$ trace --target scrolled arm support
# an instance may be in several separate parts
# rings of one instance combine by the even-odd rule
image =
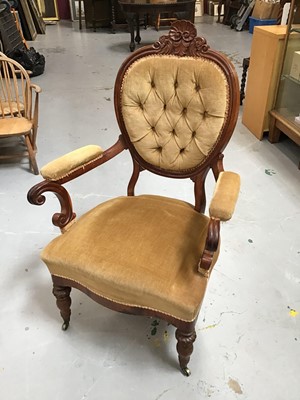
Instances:
[[[50,181],[45,180],[31,188],[28,193],[27,196],[29,203],[40,206],[44,204],[46,200],[45,196],[43,194],[46,192],[51,192],[55,194],[58,199],[60,203],[61,209],[60,213],[53,214],[52,221],[53,224],[63,230],[71,221],[75,219],[76,215],[73,211],[72,204],[68,191],[64,187],[57,183]]]
[[[210,219],[205,247],[201,258],[198,264],[198,272],[207,277],[209,276],[210,270],[211,265],[213,260],[214,254],[218,249],[219,245],[220,233],[220,220],[216,218],[210,218]]]

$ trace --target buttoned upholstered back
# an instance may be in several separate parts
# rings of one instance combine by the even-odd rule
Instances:
[[[207,168],[222,151],[230,138],[236,122],[238,110],[238,80],[233,66],[224,56],[210,49],[205,40],[196,36],[197,32],[193,24],[187,21],[175,21],[168,36],[162,36],[155,45],[145,47],[132,54],[122,65],[118,75],[115,90],[115,102],[117,118],[123,135],[134,159],[139,163],[141,167],[166,176],[192,176]]]

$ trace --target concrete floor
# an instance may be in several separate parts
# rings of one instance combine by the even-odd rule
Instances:
[[[60,232],[51,225],[51,216],[58,208],[57,202],[51,194],[43,207],[35,207],[26,202],[26,192],[41,179],[29,173],[27,162],[0,165],[1,242],[0,317],[0,398],[10,400],[88,400],[111,399],[151,400],[200,399],[223,400],[245,399],[254,400],[299,400],[300,396],[300,240],[299,229],[300,223],[299,148],[287,139],[273,146],[266,139],[260,142],[242,125],[240,119],[233,137],[225,152],[225,168],[240,173],[242,180],[240,199],[233,219],[222,226],[222,241],[221,254],[212,276],[197,326],[197,339],[190,364],[192,374],[188,379],[178,372],[173,328],[161,321],[119,314],[103,308],[74,289],[71,325],[67,332],[61,332],[61,320],[51,292],[51,281],[48,271],[39,258],[39,251]],[[113,85],[118,68],[128,53],[129,34],[121,31],[113,35],[106,31],[79,31],[66,22],[47,27],[47,35],[39,35],[33,46],[46,56],[46,72],[33,80],[42,87],[38,144],[38,162],[40,167],[53,158],[86,144],[100,144],[104,149],[114,143],[119,134],[113,111]],[[131,161],[128,154],[122,154],[110,163],[67,185],[73,197],[75,210],[79,216],[92,206],[114,196],[124,194],[131,172]],[[214,18],[205,18],[197,24],[198,34],[206,36],[211,46],[227,54],[234,63],[240,76],[242,59],[249,55],[252,36],[247,32],[236,32],[214,22]],[[193,201],[193,190],[190,181],[175,182],[143,172],[137,188],[137,193],[154,193]],[[142,32],[143,43],[151,43],[163,32],[150,28]],[[208,181],[208,194],[213,190],[213,179]],[[152,329],[158,321],[156,332]]]

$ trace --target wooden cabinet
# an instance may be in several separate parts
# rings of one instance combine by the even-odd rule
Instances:
[[[118,24],[127,22],[123,13],[117,0],[83,0],[84,2],[85,17],[86,27],[89,28],[107,27],[111,27],[113,21]],[[112,15],[114,10],[114,16]]]
[[[269,112],[273,107],[275,99],[277,85],[280,73],[284,48],[284,43],[287,27],[285,26],[273,25],[275,26],[259,26],[255,27],[251,49],[250,62],[248,73],[245,99],[244,104],[242,120],[243,124],[249,129],[251,133],[261,140],[264,132],[269,130]]]

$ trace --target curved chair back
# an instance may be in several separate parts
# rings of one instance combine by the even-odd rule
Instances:
[[[237,75],[231,62],[220,53],[210,49],[204,38],[197,37],[197,32],[193,24],[187,21],[176,21],[172,25],[169,35],[163,36],[152,46],[146,46],[135,52],[124,62],[119,71],[115,86],[115,111],[122,134],[134,160],[135,171],[129,189],[129,194],[133,194],[134,186],[140,170],[146,169],[163,176],[182,178],[190,177],[195,181],[200,179],[202,185],[208,170],[216,164],[231,136],[237,120],[239,107],[239,87]]]
[[[24,117],[31,120],[32,108],[32,91],[30,85],[30,79],[28,74],[24,68],[17,62],[5,56],[0,56],[0,118],[15,117]]]

